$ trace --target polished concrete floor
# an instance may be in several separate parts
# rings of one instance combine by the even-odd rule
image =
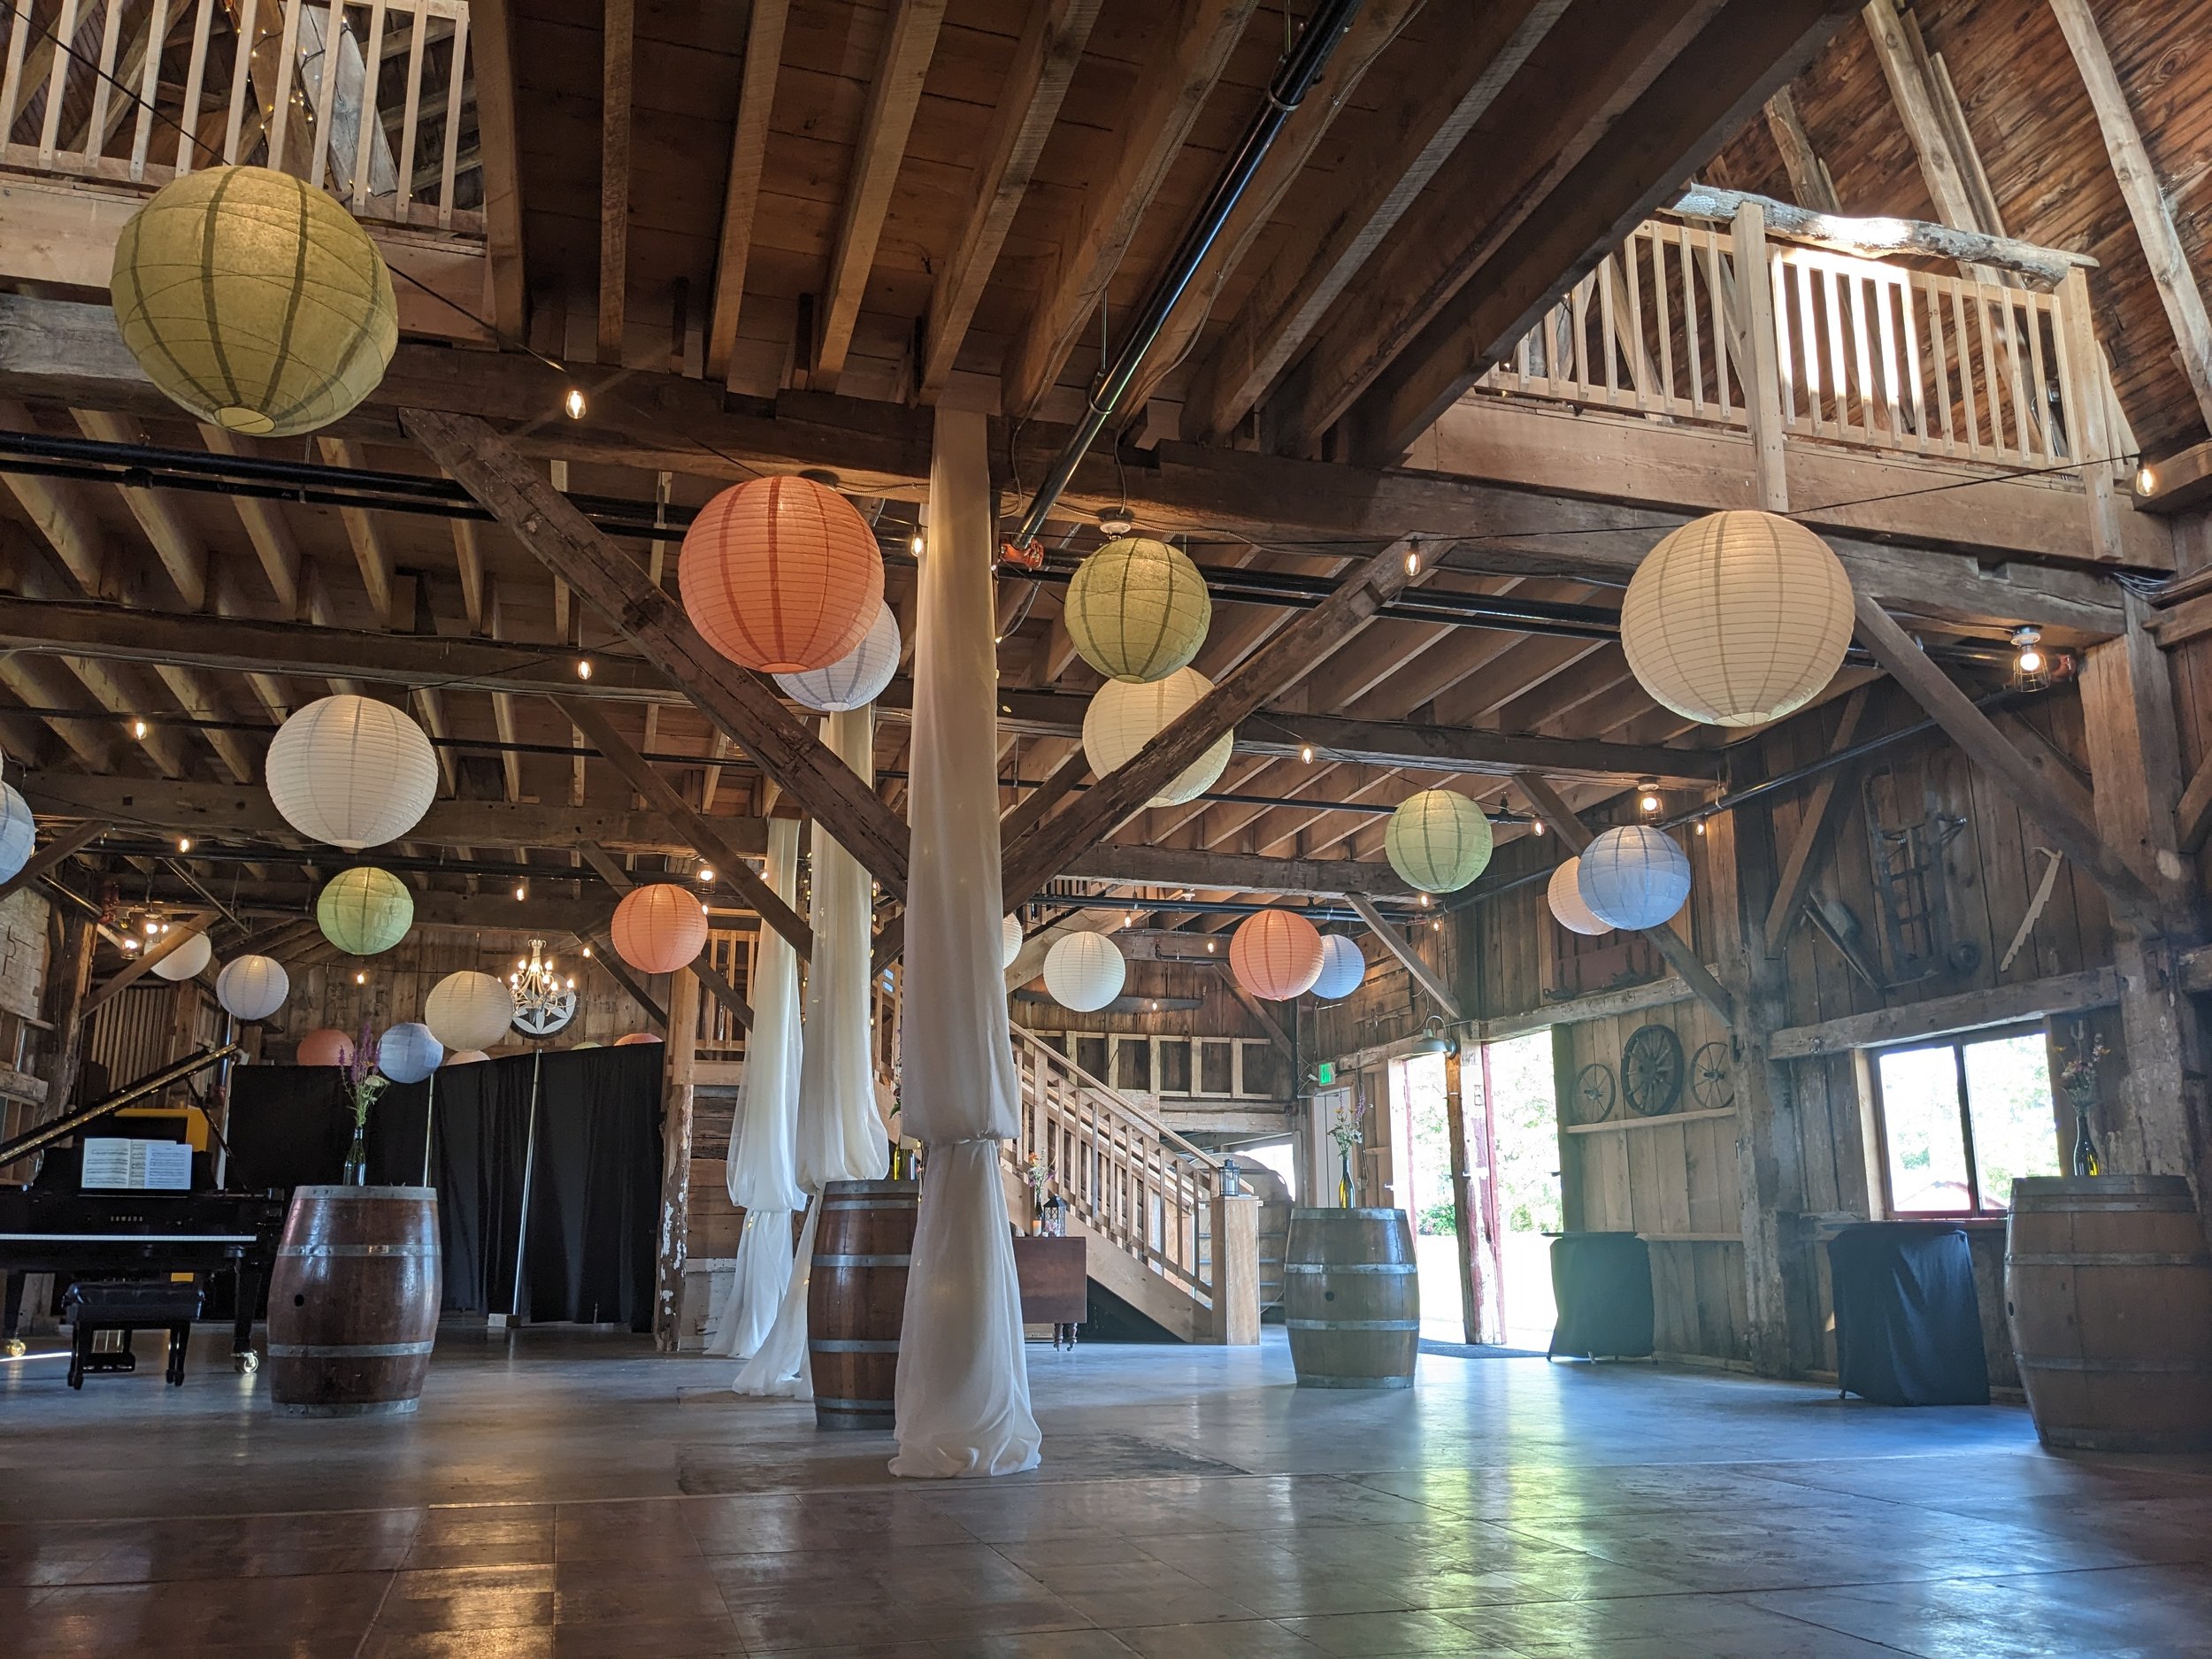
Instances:
[[[1602,1659],[1844,1659],[1855,1655],[2212,1655],[2212,1463],[2047,1455],[2019,1409],[1896,1410],[1838,1402],[1824,1389],[1648,1367],[1425,1356],[1415,1392],[1363,1395],[1295,1390],[1279,1331],[1258,1351],[1086,1347],[1071,1356],[1030,1350],[1047,1462],[1037,1473],[989,1483],[893,1482],[887,1436],[816,1435],[808,1408],[737,1399],[718,1387],[726,1363],[655,1356],[636,1339],[523,1336],[442,1344],[419,1417],[341,1422],[283,1419],[204,1341],[185,1388],[164,1389],[156,1371],[66,1389],[51,1358],[0,1368],[0,1655],[336,1659],[526,1659],[793,1654],[977,1659],[1246,1659],[1511,1655]]]

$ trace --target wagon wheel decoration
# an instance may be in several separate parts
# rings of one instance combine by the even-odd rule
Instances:
[[[1594,1062],[1585,1066],[1578,1075],[1575,1091],[1586,1105],[1578,1121],[1588,1123],[1602,1122],[1611,1117],[1617,1100],[1614,1073],[1603,1062]]]
[[[1629,1106],[1639,1115],[1648,1117],[1667,1114],[1676,1108],[1683,1085],[1686,1067],[1680,1040],[1671,1027],[1648,1024],[1632,1033],[1624,1047],[1620,1066],[1622,1092]]]
[[[1689,1069],[1691,1095],[1699,1109],[1712,1110],[1724,1110],[1734,1105],[1731,1048],[1727,1043],[1717,1041],[1704,1044],[1692,1054]]]

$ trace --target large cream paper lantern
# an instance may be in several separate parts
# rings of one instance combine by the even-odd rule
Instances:
[[[1571,857],[1555,868],[1547,887],[1548,904],[1555,920],[1569,931],[1584,936],[1596,936],[1612,931],[1611,926],[1594,914],[1583,901],[1579,888],[1580,859]]]
[[[0,881],[11,880],[25,867],[34,849],[36,828],[32,812],[23,795],[11,785],[0,781]]]
[[[1324,952],[1322,968],[1310,989],[1320,1001],[1335,1001],[1349,995],[1363,983],[1369,965],[1356,941],[1348,934],[1325,935],[1323,941]]]
[[[1157,680],[1190,663],[1204,642],[1210,622],[1211,604],[1202,573],[1187,555],[1165,543],[1144,537],[1123,537],[1107,543],[1080,563],[1067,589],[1063,612],[1071,641],[1087,662],[1110,679],[1140,683]]]
[[[881,611],[885,570],[873,532],[843,495],[808,479],[779,474],[726,488],[706,504],[685,534],[678,572],[683,607],[695,628],[716,651],[743,666],[771,674],[806,672],[829,667],[861,645]]]
[[[1021,952],[1025,942],[1024,928],[1018,914],[1009,914],[1002,918],[1002,970],[1010,969]]]
[[[1671,835],[1651,825],[1627,825],[1606,831],[1594,839],[1579,857],[1577,884],[1582,901],[1594,917],[1611,926],[1623,929],[1648,929],[1665,924],[1682,906],[1691,887],[1691,867],[1687,856]]]
[[[320,930],[330,943],[349,955],[365,956],[381,953],[397,944],[411,928],[415,903],[405,884],[390,872],[370,866],[358,866],[342,872],[326,885],[317,901],[317,918]]]
[[[1068,933],[1054,942],[1046,957],[1042,974],[1048,991],[1059,1004],[1075,1012],[1101,1010],[1120,995],[1126,979],[1126,963],[1118,947],[1107,936],[1088,931]]]
[[[785,694],[805,707],[824,712],[837,712],[858,709],[874,702],[887,686],[898,669],[902,646],[895,618],[887,604],[882,604],[866,635],[853,649],[825,668],[803,673],[777,673],[773,679]]]
[[[1396,809],[1385,829],[1385,851],[1389,863],[1401,877],[1416,888],[1432,893],[1452,892],[1466,887],[1479,877],[1490,863],[1494,843],[1492,826],[1479,806],[1467,796],[1446,789],[1428,789],[1409,797]]]
[[[234,959],[221,969],[216,982],[216,996],[220,1006],[234,1018],[249,1022],[265,1019],[280,1008],[289,993],[288,975],[280,964],[266,956],[250,955]]]
[[[334,1068],[349,1066],[355,1056],[356,1046],[353,1039],[344,1031],[333,1027],[323,1027],[307,1033],[300,1039],[293,1062],[301,1066]]]
[[[1254,913],[1237,927],[1231,942],[1230,964],[1236,979],[1253,996],[1281,1002],[1294,998],[1312,987],[1321,973],[1326,956],[1320,933],[1307,918],[1289,910],[1269,909]]]
[[[303,835],[353,851],[400,838],[419,823],[434,799],[438,773],[434,752],[426,734],[406,714],[387,703],[343,693],[311,703],[288,717],[270,743],[265,764],[268,793],[282,817]]]
[[[1131,759],[1155,736],[1213,689],[1211,680],[1198,672],[1185,666],[1152,683],[1110,680],[1094,692],[1082,724],[1082,745],[1094,773],[1102,778]],[[1227,732],[1148,803],[1154,808],[1184,803],[1204,793],[1217,780],[1230,758],[1235,733]]]
[[[611,922],[611,939],[615,949],[625,963],[641,972],[651,974],[673,972],[695,960],[707,941],[710,923],[697,896],[681,885],[664,882],[635,887],[619,902]]]
[[[1646,692],[1663,705],[1693,720],[1725,726],[1753,726],[1778,718],[1802,706],[1826,687],[1840,665],[1854,627],[1854,599],[1849,578],[1836,556],[1817,535],[1795,522],[1766,511],[1739,510],[1712,514],[1683,526],[1659,541],[1640,563],[1624,596],[1621,615],[1622,645],[1628,664]]]
[[[445,976],[432,988],[423,1005],[425,1023],[443,1045],[457,1051],[489,1049],[507,1035],[516,1010],[512,987],[495,976],[478,972],[460,971]]]
[[[406,1022],[391,1025],[379,1039],[376,1058],[377,1069],[392,1082],[405,1085],[424,1081],[438,1068],[443,1057],[443,1048],[426,1025],[418,1022]]]
[[[326,193],[290,174],[254,166],[219,166],[187,173],[157,190],[124,227],[114,249],[110,286],[117,328],[142,371],[165,395],[198,419],[243,434],[288,437],[325,426],[356,407],[380,382],[397,341],[393,282],[377,246],[358,221]]]
[[[212,958],[212,945],[204,932],[192,935],[152,964],[151,972],[159,978],[174,982],[180,982],[195,978],[208,966]]]

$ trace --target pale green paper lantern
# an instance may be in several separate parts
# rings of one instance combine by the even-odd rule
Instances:
[[[1084,560],[1071,580],[1063,608],[1071,639],[1086,662],[1111,679],[1132,682],[1155,682],[1190,663],[1204,641],[1210,623],[1211,602],[1198,568],[1183,552],[1160,541],[1143,537],[1123,537],[1109,542]]]
[[[141,367],[161,391],[196,417],[242,434],[282,436],[314,431],[349,413],[380,382],[396,344],[396,309],[390,273],[369,234],[332,196],[294,176],[259,167],[222,166],[188,173],[158,190],[126,225],[116,245],[110,282],[118,330]]]
[[[1479,805],[1465,796],[1448,790],[1432,788],[1411,796],[1394,811],[1386,829],[1385,849],[1391,866],[1413,887],[1432,893],[1452,892],[1466,887],[1480,875],[1491,859],[1494,842],[1492,827]]]
[[[402,940],[413,924],[414,902],[404,884],[388,872],[363,865],[342,872],[325,887],[317,902],[317,918],[322,933],[332,944],[348,954],[365,956],[386,951]]]

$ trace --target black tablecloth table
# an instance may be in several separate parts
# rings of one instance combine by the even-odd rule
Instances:
[[[1557,1320],[1547,1356],[1647,1357],[1654,1352],[1655,1310],[1648,1248],[1644,1240],[1633,1233],[1584,1233],[1558,1235],[1552,1241],[1551,1267]]]
[[[1878,1222],[1845,1226],[1828,1240],[1840,1392],[1892,1405],[1988,1404],[1990,1394],[1978,1301],[1967,1233],[1955,1223]]]

